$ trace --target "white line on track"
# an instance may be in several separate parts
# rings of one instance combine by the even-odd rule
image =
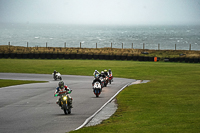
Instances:
[[[112,97],[98,110],[91,116],[85,120],[85,121],[82,125],[75,129],[76,130],[78,130],[82,128],[88,124],[101,110],[115,98],[122,90],[128,86],[133,84],[137,84],[142,83],[143,80],[137,80],[137,81],[127,84],[123,87]]]

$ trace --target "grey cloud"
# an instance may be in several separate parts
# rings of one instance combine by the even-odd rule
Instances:
[[[11,0],[0,0],[0,22],[17,22],[44,23],[54,23],[77,24],[139,24],[198,24],[200,21],[200,8],[199,0],[169,0],[165,1],[155,0],[139,0],[141,1],[133,0],[71,0]]]

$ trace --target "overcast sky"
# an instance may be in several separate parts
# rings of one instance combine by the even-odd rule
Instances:
[[[128,24],[130,25],[147,24],[200,24],[200,0],[0,0],[0,22],[6,22],[39,23],[53,23],[76,24],[109,24],[113,25],[118,24],[123,25]]]

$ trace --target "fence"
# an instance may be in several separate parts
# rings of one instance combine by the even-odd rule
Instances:
[[[143,43],[142,46],[143,47],[137,48],[139,47],[134,47],[136,46],[136,44],[134,45],[132,42],[129,46],[129,48],[136,49],[150,49],[159,50],[163,50],[165,49],[161,49],[161,44],[157,44],[157,48],[155,44],[152,44],[154,48],[150,47],[151,44],[148,44]],[[174,43],[174,48],[170,49],[173,50],[192,50],[192,44],[189,44],[187,49],[185,45],[185,49],[182,49],[176,47],[179,45],[175,44]],[[114,45],[111,41],[110,46],[108,43],[107,47],[114,48],[120,48],[124,49],[125,47],[124,48],[124,43],[121,43],[121,47],[114,47]],[[77,48],[84,48],[81,42],[80,41],[80,46]],[[64,41],[64,46],[62,47],[66,48],[67,47],[67,43],[65,42]],[[99,48],[97,43],[95,44],[95,48]],[[48,47],[48,42],[46,42],[46,45],[43,46]],[[26,46],[29,47],[29,42],[27,42]],[[9,41],[8,43],[9,47],[11,44]],[[194,49],[197,50],[198,50],[198,48]],[[127,43],[126,46],[128,45]],[[148,47],[146,46],[148,45]],[[182,48],[182,46],[180,47]],[[138,43],[137,45],[138,46]]]

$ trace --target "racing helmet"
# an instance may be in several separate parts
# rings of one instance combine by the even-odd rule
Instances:
[[[101,74],[104,74],[104,71],[101,71]]]
[[[104,71],[105,72],[107,72],[106,68]]]
[[[111,72],[111,69],[107,70],[110,72]]]
[[[61,81],[58,83],[59,87],[59,88],[63,88],[64,87],[64,83],[65,82]]]

